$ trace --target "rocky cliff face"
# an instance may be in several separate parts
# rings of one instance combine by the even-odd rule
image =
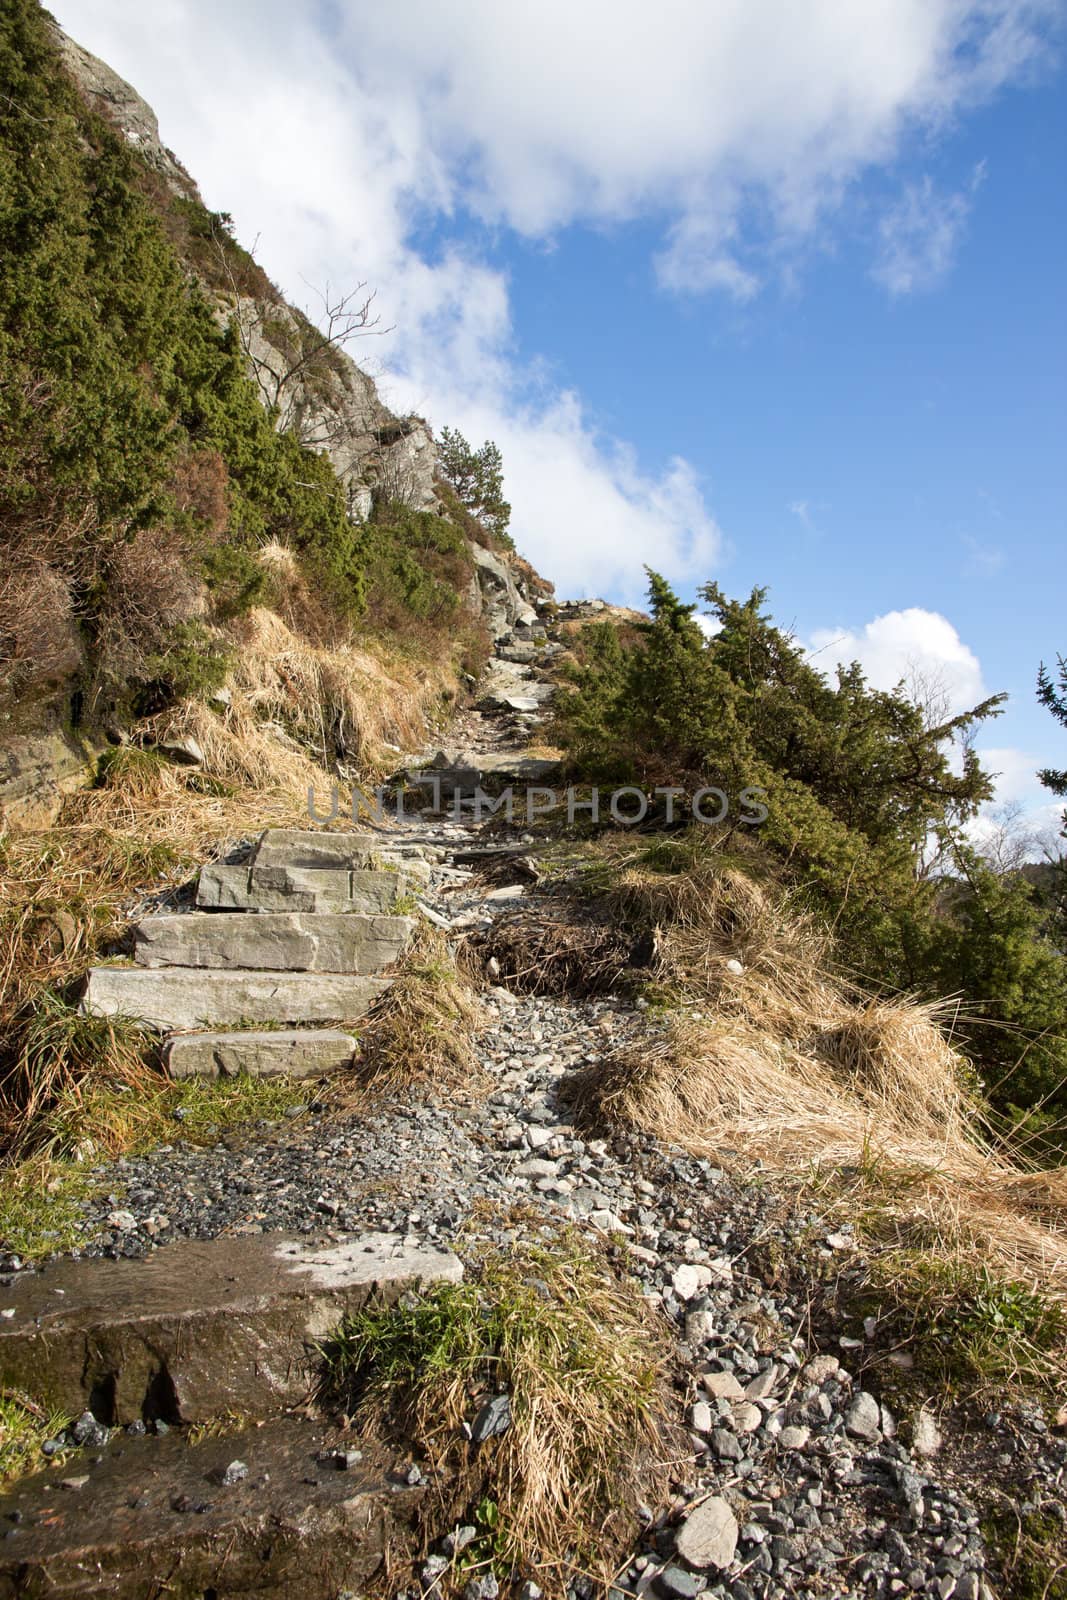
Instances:
[[[434,481],[437,459],[429,427],[419,416],[397,417],[382,403],[372,378],[360,369],[339,343],[323,344],[317,356],[306,358],[317,331],[279,296],[266,301],[208,285],[222,322],[237,316],[250,372],[256,378],[265,406],[274,407],[279,427],[292,429],[309,448],[324,450],[348,491],[350,515],[361,521],[369,514],[374,489],[381,485],[395,498],[419,510],[437,509]],[[66,67],[90,107],[117,128],[144,161],[178,199],[203,204],[195,181],[161,138],[156,114],[129,83],[57,27],[54,32]]]
[[[207,211],[194,179],[162,140],[156,115],[131,84],[52,24],[63,67],[91,111],[109,121],[146,167],[145,193],[179,258],[196,274],[221,325],[236,322],[247,369],[278,430],[294,434],[306,448],[326,454],[345,489],[350,520],[367,522],[377,497],[424,513],[445,511],[437,482],[437,451],[428,424],[417,416],[398,417],[383,404],[374,382],[343,349],[344,334],[361,332],[359,295],[350,306],[327,308],[325,332],[287,302],[230,235],[226,218]],[[25,720],[0,740],[0,826],[47,826],[58,814],[64,794],[81,783],[99,749],[75,740],[49,705],[31,730]],[[527,565],[508,553],[468,540],[466,558],[449,578],[460,594],[463,625],[483,621],[493,642],[504,645],[515,627],[527,628],[537,619],[531,601],[548,590]],[[425,566],[426,558],[415,544],[402,558]]]

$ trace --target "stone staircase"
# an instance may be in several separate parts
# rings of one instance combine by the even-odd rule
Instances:
[[[451,1252],[384,1233],[319,1244],[281,1234],[177,1243],[141,1261],[63,1260],[7,1284],[0,1333],[0,1371],[6,1389],[29,1392],[76,1419],[70,1431],[80,1447],[0,1495],[0,1599],[86,1600],[104,1593],[122,1600],[158,1600],[165,1595],[224,1597],[267,1594],[329,1600],[362,1587],[380,1568],[390,1537],[408,1526],[421,1496],[421,1477],[321,1415],[314,1402],[321,1344],[346,1314],[368,1303],[387,1304],[422,1283],[459,1280],[463,1266]]]
[[[425,866],[425,847],[380,834],[267,829],[246,863],[205,865],[199,876],[195,910],[152,914],[133,928],[134,965],[102,965],[91,970],[82,1004],[88,1014],[129,1017],[165,1034],[163,1058],[173,1077],[252,1074],[306,1076],[334,1070],[352,1062],[356,1039],[342,1027],[359,1019],[389,986],[389,979],[380,975],[400,957],[415,925],[395,910]]]

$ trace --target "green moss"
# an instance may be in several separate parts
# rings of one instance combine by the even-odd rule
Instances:
[[[1049,1514],[1019,1509],[987,1513],[981,1524],[981,1531],[993,1561],[1003,1580],[1001,1592],[1015,1600],[1067,1600],[1067,1531],[1062,1520]]]

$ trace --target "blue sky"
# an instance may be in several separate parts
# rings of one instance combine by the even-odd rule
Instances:
[[[773,610],[826,664],[856,655],[879,685],[914,675],[939,684],[953,708],[1006,688],[1011,708],[980,738],[1003,787],[1045,826],[1056,812],[1032,775],[1037,764],[1065,764],[1059,731],[1032,698],[1037,664],[1067,650],[1064,577],[1067,393],[1064,9],[1052,0],[669,0],[654,9],[636,0],[547,0],[521,11],[492,0],[411,0],[403,7],[164,0],[135,12],[122,0],[59,0],[59,22],[130,80],[158,111],[163,135],[286,291],[309,305],[308,284],[370,282],[392,332],[352,350],[378,376],[388,402],[501,444],[518,543],[561,592],[639,602],[646,561],[687,593],[712,576],[732,593],[767,584]]]

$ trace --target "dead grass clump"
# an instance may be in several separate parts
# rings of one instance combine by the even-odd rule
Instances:
[[[964,1086],[974,1082],[973,1073],[943,1035],[938,1022],[949,1008],[910,1000],[892,1001],[874,999],[851,1008],[841,1024],[818,1037],[815,1047],[819,1056],[876,1116],[883,1113],[893,1122],[902,1123],[927,1140],[939,1128],[956,1137],[977,1109],[974,1097]]]
[[[60,686],[82,663],[84,652],[73,609],[70,581],[44,561],[30,561],[23,566],[8,567],[0,579],[0,695],[8,696]]]
[[[310,645],[273,613],[257,608],[233,628],[238,654],[230,684],[234,692],[259,719],[276,721],[328,770],[346,759],[371,769],[381,761],[383,744],[416,749],[425,737],[427,721],[439,712],[446,691],[454,692],[455,685],[448,667],[407,658],[366,641],[363,646],[350,642],[327,648]]]
[[[978,1141],[977,1112],[965,1087],[961,1063],[937,1030],[935,1008],[876,1005],[860,1014],[845,1065],[835,1070],[818,1056],[737,1020],[705,1021],[683,1015],[668,1019],[659,1032],[574,1075],[566,1087],[578,1116],[586,1125],[633,1125],[700,1155],[721,1160],[724,1148],[795,1174],[830,1194],[843,1219],[855,1220],[866,1208],[881,1249],[921,1248],[937,1259],[994,1263],[999,1271],[1067,1301],[1067,1212],[1062,1174],[1026,1174]],[[842,1171],[857,1175],[845,1202],[839,1202]]]
[[[470,1577],[492,1571],[505,1584],[513,1573],[533,1577],[548,1594],[563,1597],[568,1580],[583,1569],[606,1591],[615,1564],[638,1531],[633,1509],[639,1499],[656,1500],[663,1488],[652,1467],[660,1442],[668,1348],[666,1335],[634,1288],[617,1279],[604,1259],[589,1255],[571,1235],[562,1234],[549,1245],[524,1247],[521,1253],[488,1252],[470,1264],[464,1283],[439,1285],[390,1309],[371,1305],[348,1318],[327,1351],[326,1394],[331,1401],[409,1447],[415,1438],[428,1457],[432,1486],[421,1514],[427,1544],[459,1522],[474,1524],[479,1536],[454,1562],[457,1589]],[[479,1419],[494,1398],[506,1416],[501,1432],[480,1439]]]
[[[578,915],[564,908],[553,913],[526,911],[498,921],[487,933],[471,936],[467,944],[474,961],[484,967],[493,957],[499,964],[498,981],[511,989],[528,994],[567,994],[581,996],[608,993],[638,965],[647,965],[652,947],[617,925]]]
[[[843,985],[829,970],[830,940],[809,915],[788,903],[783,890],[763,883],[714,849],[714,842],[701,840],[698,845],[682,843],[686,870],[661,871],[646,861],[656,848],[618,864],[607,897],[618,915],[655,931],[658,977],[713,999],[720,1010],[793,1039],[804,1039],[815,1029],[833,1026],[845,1014]],[[743,981],[738,981],[725,966],[728,959],[737,961],[745,968]]]
[[[423,928],[416,934],[403,957],[388,991],[371,1011],[360,1030],[359,1086],[384,1095],[423,1087],[441,1093],[476,1091],[488,1081],[472,1044],[482,1018],[482,1010],[460,972],[445,938],[435,929]]]

